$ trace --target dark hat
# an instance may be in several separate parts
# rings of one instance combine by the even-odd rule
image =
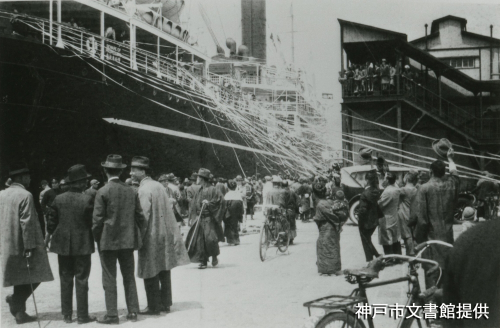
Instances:
[[[25,173],[29,173],[29,168],[28,168],[26,163],[21,161],[19,162],[15,162],[10,165],[9,175],[10,177],[21,174]]]
[[[372,153],[373,150],[368,148],[362,147],[359,151],[360,156],[364,159],[371,159]]]
[[[432,147],[435,152],[442,158],[446,159],[448,151],[452,146],[451,142],[447,139],[443,138],[439,140],[435,140],[432,144]]]
[[[194,175],[199,176],[204,178],[209,179],[210,179],[211,172],[210,171],[210,170],[204,168],[200,168],[197,174]]]
[[[48,184],[47,180],[42,180],[40,184],[43,185],[48,185]]]
[[[192,173],[192,174],[189,178],[189,180],[194,181],[196,181],[197,177],[197,174],[196,173]]]
[[[112,154],[107,156],[106,162],[102,162],[101,165],[102,167],[109,168],[123,169],[123,168],[127,167],[127,165],[122,163],[122,156],[114,154]]]
[[[386,175],[387,178],[396,178],[396,175],[395,174],[391,172],[387,172]]]
[[[335,195],[337,199],[342,200],[345,198],[345,195],[343,191],[342,190],[338,190]]]
[[[85,179],[86,179],[92,176],[91,175],[87,173],[84,165],[78,164],[73,166],[68,169],[68,175],[66,179],[65,178],[65,183],[71,183]]]
[[[383,166],[385,164],[385,160],[383,156],[379,156],[377,159],[376,163],[378,164],[376,165]]]
[[[148,169],[150,168],[149,163],[150,165],[150,161],[149,158],[142,156],[137,156],[132,158],[131,167],[141,168]]]

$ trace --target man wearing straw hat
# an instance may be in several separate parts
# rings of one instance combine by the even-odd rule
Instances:
[[[220,253],[218,242],[220,238],[218,230],[219,230],[223,197],[209,181],[210,177],[210,171],[201,167],[197,175],[197,184],[201,186],[194,196],[191,206],[196,214],[198,219],[193,223],[186,240],[186,246],[192,263],[199,263],[199,269],[206,269],[209,257],[212,257],[212,267],[218,266],[218,261],[217,257]]]
[[[130,176],[139,183],[138,196],[146,223],[145,234],[143,238],[143,245],[138,252],[138,277],[144,279],[148,305],[140,314],[147,315],[159,315],[161,311],[169,312],[172,301],[171,274],[170,270],[178,266],[190,263],[174,213],[172,203],[167,194],[163,185],[150,177],[150,162],[147,157],[137,156],[132,159]]]
[[[139,304],[134,274],[135,262],[133,252],[141,247],[141,237],[144,232],[144,218],[138,197],[132,188],[118,178],[127,165],[122,163],[122,157],[118,155],[109,155],[105,162],[101,163],[109,182],[97,191],[94,206],[92,231],[98,247],[102,269],[102,277],[107,314],[97,322],[104,324],[119,324],[117,305],[116,263],[119,262],[124,285],[126,302],[129,313],[127,319],[131,321],[137,321],[137,314],[139,310]]]
[[[50,241],[50,251],[58,255],[59,270],[61,291],[61,308],[65,323],[71,323],[73,310],[73,284],[76,289],[77,311],[77,319],[79,324],[96,321],[96,317],[90,317],[88,311],[88,280],[91,268],[91,254],[95,251],[92,233],[92,220],[94,197],[83,193],[90,175],[86,171],[84,165],[76,164],[69,169],[67,182],[71,188],[67,192],[57,196],[48,211],[48,219],[46,244]]]
[[[2,228],[0,232],[2,249],[2,255],[3,287],[14,286],[14,293],[5,297],[11,313],[15,318],[17,324],[35,321],[36,317],[29,316],[26,312],[26,301],[41,282],[54,281],[48,260],[47,253],[44,246],[44,240],[34,203],[33,195],[26,190],[31,180],[29,170],[24,163],[16,163],[11,166],[9,173],[12,183],[8,188],[0,192],[0,216],[2,220]]]
[[[417,223],[415,235],[417,244],[427,240],[440,240],[452,244],[454,243],[453,230],[454,216],[454,212],[458,198],[460,182],[456,165],[454,162],[454,151],[450,142],[446,139],[442,139],[434,142],[433,147],[437,154],[442,158],[448,158],[450,176],[446,178],[446,164],[441,160],[436,160],[430,166],[430,171],[431,179],[426,183],[420,186],[417,193]],[[443,268],[445,264],[445,259],[450,249],[440,245],[432,245],[424,252],[423,257],[437,261]],[[434,272],[425,275],[426,289],[435,285],[439,276],[439,272]],[[427,266],[423,265],[424,270],[428,270]]]

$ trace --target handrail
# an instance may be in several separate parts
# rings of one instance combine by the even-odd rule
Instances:
[[[478,117],[473,113],[465,109],[458,106],[445,98],[426,88],[416,80],[410,79],[403,75],[399,75],[399,80],[397,76],[393,76],[393,87],[383,91],[376,90],[368,92],[365,81],[364,88],[360,88],[360,82],[356,86],[354,79],[339,78],[342,88],[342,94],[343,98],[355,97],[374,98],[388,96],[392,96],[401,97],[407,101],[420,107],[440,118],[447,121],[467,134],[479,140],[496,140],[500,139],[500,119],[493,118],[489,119]],[[400,83],[398,88],[396,80]]]

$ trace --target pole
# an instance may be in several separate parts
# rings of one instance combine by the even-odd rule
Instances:
[[[188,253],[189,251],[191,246],[194,239],[196,235],[198,226],[199,226],[199,222],[201,218],[201,216],[205,206],[203,203],[200,211],[200,215],[199,215],[195,224],[195,228],[191,239],[187,249]]]
[[[30,269],[29,260],[30,255],[31,257],[31,252],[28,253],[30,254],[26,256],[27,267],[28,271],[29,282],[32,292],[32,294],[34,305],[37,318],[37,323],[38,321],[39,328],[41,328],[41,325],[38,312],[37,307],[34,290],[33,287]]]
[[[60,48],[64,48],[62,40],[62,24],[61,26],[62,18],[62,0],[58,0],[57,3],[57,13],[58,31],[58,38],[57,42],[56,47]]]
[[[105,51],[104,46],[105,46],[104,42],[105,32],[105,13],[103,12],[101,12],[100,19],[101,41],[101,60],[104,60],[105,55]]]
[[[292,28],[291,32],[292,40],[292,64],[295,65],[294,44],[294,24],[293,7],[293,1],[291,4],[291,20]]]
[[[50,38],[49,40],[49,44],[52,45],[53,31],[53,0],[50,0],[49,3],[49,34]]]

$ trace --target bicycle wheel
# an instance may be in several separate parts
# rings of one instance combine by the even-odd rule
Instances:
[[[353,314],[342,312],[334,312],[328,314],[321,319],[314,328],[334,328],[338,327],[347,328],[365,328],[364,322],[360,319],[356,320]]]
[[[288,248],[290,240],[290,231],[288,221],[285,221],[279,224],[279,235],[277,239],[277,245],[280,252],[285,253]]]
[[[259,249],[259,253],[261,260],[261,261],[265,261],[267,250],[269,247],[271,232],[270,234],[269,228],[267,224],[264,224],[262,227],[260,236]]]

